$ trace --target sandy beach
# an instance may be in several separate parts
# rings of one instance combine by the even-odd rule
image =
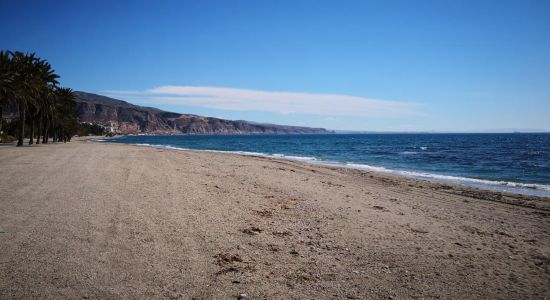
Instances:
[[[0,298],[101,299],[133,298],[234,299],[244,293],[248,299],[467,299],[550,299],[550,199],[493,192],[339,168],[331,168],[268,158],[216,153],[170,150],[118,144],[105,144],[82,140],[69,143],[16,148],[10,145],[0,145]]]

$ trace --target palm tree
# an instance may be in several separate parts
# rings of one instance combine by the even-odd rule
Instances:
[[[42,131],[43,136],[42,139],[42,143],[44,144],[48,143],[49,137],[54,124],[55,124],[56,113],[55,108],[57,100],[57,89],[52,89],[48,95],[48,96],[44,98],[44,101],[42,109],[42,127],[43,127]]]
[[[14,89],[13,88],[13,79],[14,75],[13,70],[13,65],[10,52],[1,50],[0,53],[0,134],[2,131],[3,112],[2,108],[7,105],[11,104],[13,100]]]
[[[8,104],[16,106],[19,114],[18,131],[18,141],[17,146],[22,146],[25,135],[25,123],[30,124],[30,137],[29,144],[33,144],[35,135],[35,125],[38,125],[36,136],[36,143],[39,144],[42,135],[42,143],[47,143],[50,134],[54,134],[54,141],[69,141],[78,129],[79,125],[75,109],[75,94],[71,89],[58,87],[58,76],[47,61],[36,57],[34,53],[30,54],[20,52],[0,51],[0,118],[2,114],[2,107]]]
[[[19,134],[17,146],[22,146],[24,137],[25,127],[25,121],[26,111],[29,105],[31,105],[34,99],[33,95],[39,87],[38,82],[36,79],[36,75],[34,66],[36,61],[35,54],[25,54],[21,52],[12,53],[12,58],[14,77],[12,85],[14,89],[14,99],[16,102],[19,114]]]
[[[51,88],[52,89],[48,89],[41,99],[41,107],[38,113],[38,130],[36,140],[36,144],[40,144],[41,135],[44,143],[46,141],[48,122],[52,113],[51,109],[52,109],[55,98],[55,89]]]
[[[65,141],[69,140],[75,134],[77,129],[74,125],[78,123],[75,112],[76,104],[75,100],[76,96],[71,88],[58,88],[55,93],[56,97],[56,101],[54,109],[54,115],[53,122],[54,120],[55,140],[57,141],[61,140]]]
[[[35,94],[37,96],[34,102],[35,105],[29,109],[30,123],[31,127],[29,144],[33,144],[34,133],[34,129],[36,121],[40,114],[40,111],[46,107],[50,104],[50,99],[53,92],[58,83],[57,79],[60,78],[55,72],[50,64],[46,60],[38,59],[35,64],[35,71],[39,81],[38,84],[38,89]],[[40,135],[40,119],[39,121],[38,137]],[[39,137],[37,140],[37,145],[39,142]]]
[[[51,66],[47,61],[37,58],[34,53],[30,54],[19,52],[10,52],[12,65],[13,79],[11,83],[11,87],[14,91],[13,98],[17,106],[19,113],[19,134],[17,146],[22,146],[25,133],[25,122],[27,114],[31,122],[31,143],[34,136],[34,120],[37,113],[42,107],[41,100],[46,93],[57,84],[57,76]]]

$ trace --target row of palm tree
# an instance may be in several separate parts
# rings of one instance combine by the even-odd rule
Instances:
[[[18,113],[18,139],[17,146],[23,146],[25,135],[29,136],[29,144],[33,144],[36,137],[36,144],[43,143],[48,143],[50,137],[53,137],[53,142],[69,140],[76,132],[78,128],[78,120],[76,116],[76,110],[75,95],[71,89],[60,87],[58,81],[59,77],[47,61],[38,57],[33,53],[29,53],[6,51],[0,51],[0,132],[1,130],[2,107]],[[26,125],[30,126],[30,130],[25,130]]]

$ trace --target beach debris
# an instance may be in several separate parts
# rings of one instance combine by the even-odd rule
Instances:
[[[262,210],[253,210],[254,213],[260,216],[265,217],[271,217],[273,216],[273,212],[266,209]]]
[[[549,265],[550,263],[550,258],[540,253],[535,253],[537,254],[531,255],[531,257],[534,261],[534,264],[539,267],[541,267],[545,265]]]
[[[373,208],[379,210],[384,210],[385,208],[386,207],[375,205],[374,204]]]
[[[423,229],[411,228],[411,231],[417,233],[425,234],[429,232]]]
[[[237,254],[221,253],[214,256],[217,260],[218,265],[227,264],[225,263],[241,262],[243,261],[241,257]]]
[[[245,293],[240,293],[239,295],[238,293],[237,299],[247,299],[248,297],[249,296]]]
[[[237,254],[223,253],[221,253],[214,256],[217,260],[216,264],[221,267],[223,267],[215,274],[218,275],[233,272],[238,272],[240,271],[237,267],[233,265],[234,263],[243,262],[242,258]]]
[[[512,235],[508,234],[509,233],[502,231],[497,231],[499,230],[495,231],[496,234],[508,237],[513,237]]]
[[[223,268],[214,274],[219,275],[232,272],[239,272],[239,269],[233,266],[228,267],[224,268]]]
[[[321,181],[320,182],[329,185],[327,186],[338,187],[345,187],[344,185],[336,183],[334,183],[330,181]]]
[[[253,227],[243,229],[240,231],[246,234],[252,235],[256,235],[262,232],[263,230],[257,227]]]
[[[291,232],[287,231],[273,231],[272,234],[278,236],[291,236],[292,234]]]
[[[268,244],[268,246],[269,250],[273,252],[277,252],[281,250],[277,247],[278,246],[272,244]]]

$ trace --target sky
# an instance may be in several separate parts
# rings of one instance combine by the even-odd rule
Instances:
[[[106,95],[136,104],[157,107],[165,110],[238,120],[362,131],[452,131],[456,132],[550,130],[550,1],[467,1],[423,1],[304,1],[231,0],[161,1],[14,1],[0,0],[0,49],[34,52],[51,63],[60,76],[62,85],[77,90]]]

